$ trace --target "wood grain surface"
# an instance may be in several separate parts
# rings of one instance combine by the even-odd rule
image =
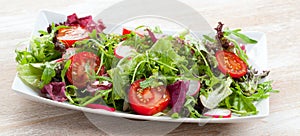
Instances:
[[[190,6],[206,18],[210,25],[215,26],[218,21],[222,21],[232,28],[243,28],[244,30],[259,31],[266,33],[268,42],[268,59],[271,72],[270,78],[274,80],[273,87],[282,91],[277,94],[271,94],[270,103],[270,115],[263,119],[236,124],[207,124],[204,126],[198,126],[198,124],[182,124],[168,135],[228,135],[246,136],[255,135],[284,135],[295,136],[300,135],[300,129],[299,125],[300,119],[300,38],[300,14],[299,10],[300,4],[300,0],[254,0],[250,1],[242,0],[238,1],[234,0],[215,0],[212,2],[202,2],[199,0],[182,0],[182,2]],[[30,101],[16,94],[11,88],[14,77],[16,73],[15,50],[19,42],[26,41],[29,37],[32,30],[39,10],[46,9],[66,14],[70,14],[74,12],[84,15],[90,14],[95,15],[100,11],[120,1],[102,0],[53,0],[49,1],[19,0],[0,0],[0,61],[1,65],[0,88],[0,135],[26,135],[30,136],[35,135],[86,135],[90,136],[97,135],[107,135],[88,121],[82,112],[60,108]]]

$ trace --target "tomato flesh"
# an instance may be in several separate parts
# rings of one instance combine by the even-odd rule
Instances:
[[[93,73],[91,72],[94,71],[96,72],[98,69],[100,64],[100,60],[98,56],[93,53],[89,52],[81,52],[79,53],[74,55],[70,57],[71,63],[70,67],[68,69],[66,74],[69,82],[78,88],[82,88],[86,87],[86,86],[89,81],[89,77],[87,72]],[[103,66],[100,71],[103,72],[102,70]],[[103,73],[99,73],[101,74]]]
[[[66,49],[67,48],[71,47],[74,43],[80,40],[87,39],[88,37],[89,32],[85,29],[84,29],[78,25],[79,26],[71,26],[68,28],[62,28],[58,30],[58,34],[56,35],[58,40],[65,44]]]
[[[131,30],[129,30],[125,28],[123,28],[122,35],[131,34]]]
[[[238,56],[231,52],[223,51],[218,51],[216,54],[216,58],[218,62],[218,69],[224,74],[228,74],[232,77],[235,78],[239,78],[243,76],[247,73],[247,66],[245,62],[238,57]]]
[[[168,90],[163,86],[153,88],[147,87],[149,88],[142,89],[140,86],[140,82],[144,81],[142,80],[138,80],[131,85],[128,96],[129,102],[132,109],[137,113],[143,115],[147,115],[149,116],[155,114],[164,110],[168,105],[170,100],[170,96]]]

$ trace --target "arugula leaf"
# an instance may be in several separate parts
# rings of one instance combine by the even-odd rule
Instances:
[[[159,34],[163,34],[163,33],[159,26],[155,26],[153,30],[152,29],[153,33]]]
[[[69,85],[65,87],[66,91],[65,90],[65,94],[67,98],[71,104],[77,105],[78,101],[76,100],[77,96],[77,89],[79,89],[75,86],[73,85]]]
[[[239,38],[243,41],[248,44],[256,44],[257,42],[256,40],[252,39],[249,37],[241,33],[240,34],[241,29],[237,29],[233,30],[225,29],[224,32],[225,37],[227,37],[231,35],[232,34]]]
[[[210,42],[214,43],[216,40],[207,35],[203,35],[203,37],[204,39],[209,41]]]
[[[228,37],[225,37],[234,44],[235,49],[237,49],[236,54],[248,65],[249,65],[247,61],[248,60],[248,56],[245,51],[242,50],[240,46],[236,41],[237,40],[232,39]]]
[[[93,103],[98,100],[102,99],[103,97],[107,99],[108,95],[112,90],[113,89],[108,89],[110,90],[105,90],[97,91],[95,95],[93,95],[95,96],[89,99],[83,103],[80,103],[79,106],[83,107],[89,104]]]
[[[65,82],[65,76],[67,71],[71,64],[71,60],[68,60],[64,66],[63,70],[61,72],[61,76],[62,82]]]
[[[152,47],[149,51],[149,54],[154,54],[158,57],[161,57],[161,61],[162,59],[167,60],[161,62],[165,62],[168,60],[172,60],[173,62],[178,64],[184,62],[185,62],[185,58],[181,56],[178,55],[173,49],[173,45],[169,38],[162,38],[164,39],[159,39]]]
[[[16,55],[17,53],[16,60],[20,65],[31,63],[37,62],[36,58],[33,56],[31,52],[26,51],[27,49],[25,51],[21,51],[15,50]]]
[[[123,99],[127,100],[126,95],[127,97],[126,93],[126,89],[125,91],[126,85],[129,85],[129,81],[127,76],[122,76],[122,73],[120,68],[115,68],[108,71],[108,72],[112,79],[113,85],[113,95],[114,95],[122,99]]]
[[[114,34],[110,34],[98,33],[94,30],[93,32],[89,34],[90,39],[79,41],[75,43],[74,47],[79,48],[80,48],[80,51],[87,51],[92,52],[101,57],[101,65],[104,65],[106,69],[111,69],[115,62],[114,61],[115,56],[114,55],[114,50],[121,40],[121,36],[116,35]]]
[[[272,87],[272,81],[265,81],[267,82],[260,83],[257,85],[257,89],[256,93],[255,93],[248,97],[250,99],[253,101],[257,101],[263,99],[265,99],[269,97],[269,93],[277,93],[280,91],[278,90],[274,90]]]
[[[189,117],[194,118],[198,118],[203,117],[194,107],[197,103],[197,101],[194,97],[190,96],[187,95],[186,97],[186,101],[184,105],[184,107],[188,110],[190,114]]]
[[[42,35],[48,35],[49,33],[45,31],[41,30],[37,31]]]
[[[232,31],[232,34],[238,37],[244,41],[245,42],[249,44],[255,44],[258,42],[256,40],[252,39],[245,35],[234,31]]]
[[[245,116],[250,115],[257,114],[258,111],[257,110],[255,106],[250,99],[239,93],[235,91],[230,96],[225,99],[226,107],[226,108],[230,109],[235,113],[242,115],[240,116]]]
[[[150,77],[145,80],[141,82],[140,81],[140,86],[143,90],[144,89],[151,86],[152,87],[157,87],[163,85],[163,83],[157,80],[159,78],[155,76],[152,76]]]
[[[57,63],[53,64],[52,64],[48,62],[45,63],[45,67],[44,69],[41,77],[42,83],[41,87],[50,83],[53,77],[55,77],[56,74],[55,69],[57,65],[55,64]]]

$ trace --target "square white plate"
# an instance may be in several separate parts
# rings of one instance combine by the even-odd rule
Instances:
[[[206,119],[201,118],[197,119],[191,118],[187,118],[173,119],[169,117],[160,117],[146,116],[131,114],[126,113],[117,111],[115,112],[109,112],[104,110],[98,109],[93,109],[82,107],[80,107],[66,103],[57,102],[40,96],[39,91],[32,88],[23,83],[23,81],[17,76],[16,76],[13,83],[12,88],[14,90],[21,95],[31,100],[56,106],[91,113],[102,115],[117,117],[121,117],[142,120],[160,121],[167,122],[175,122],[198,123],[231,123],[244,122],[250,120],[257,119],[265,117],[269,115],[269,99],[265,99],[255,104],[259,112],[257,115],[241,117],[234,116],[230,118],[204,118]],[[247,35],[258,41],[258,43],[254,45],[246,45],[247,53],[249,57],[249,61],[253,66],[259,70],[266,69],[267,67],[267,54],[266,37],[264,33],[258,32],[243,32]],[[66,21],[66,15],[61,14],[48,11],[41,11],[38,16],[34,29],[31,36],[38,36],[38,30],[45,30],[52,22],[56,23]]]

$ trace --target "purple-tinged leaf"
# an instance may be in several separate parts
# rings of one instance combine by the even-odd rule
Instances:
[[[51,98],[52,100],[60,102],[63,102],[67,100],[67,98],[65,94],[65,86],[66,86],[64,82],[52,82],[46,85],[42,88],[41,93],[45,94]]]
[[[157,40],[156,36],[155,35],[150,29],[146,29],[153,43],[154,41],[154,44]]]
[[[187,90],[188,92],[189,85],[189,81],[185,81],[179,80],[181,81],[178,81],[172,84],[167,86],[167,88],[171,96],[171,99],[170,104],[172,107],[172,111],[175,112],[179,113],[181,111],[185,101],[186,95]]]
[[[103,31],[106,27],[102,21],[103,20],[98,20],[97,23],[93,21],[93,20],[92,16],[88,16],[80,18],[79,19],[75,13],[71,15],[70,14],[67,18],[67,22],[66,20],[65,25],[70,26],[74,26],[79,25],[83,28],[87,29],[89,32],[93,32],[91,31],[95,30],[99,33]]]

